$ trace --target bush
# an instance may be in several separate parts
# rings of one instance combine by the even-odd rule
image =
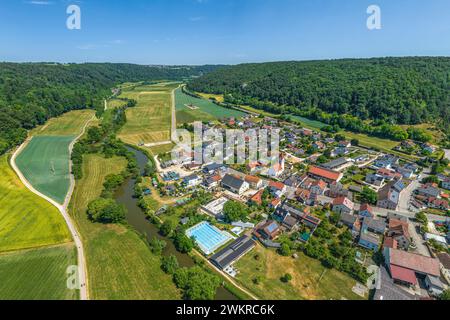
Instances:
[[[116,203],[116,201],[112,199],[99,198],[89,203],[87,213],[90,220],[95,222],[104,223],[117,223],[121,222],[125,219],[126,211],[125,207]]]
[[[171,255],[167,257],[163,257],[162,260],[161,267],[164,272],[171,275],[175,274],[178,269],[179,269],[179,265],[177,259],[174,255]]]
[[[157,255],[161,255],[163,251],[167,244],[165,241],[161,240],[160,241],[157,237],[153,237],[149,242],[150,247],[152,252]]]
[[[280,279],[282,282],[287,283],[291,281],[292,279],[292,274],[291,276],[288,272],[287,274],[283,275]]]
[[[174,275],[174,281],[177,287],[183,290],[183,295],[184,299],[189,300],[213,300],[215,297],[217,288],[220,286],[220,278],[215,275],[208,272],[198,266],[195,266],[191,268],[182,268],[177,270]]]

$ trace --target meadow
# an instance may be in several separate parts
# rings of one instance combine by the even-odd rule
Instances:
[[[36,135],[57,136],[76,136],[81,133],[82,129],[86,122],[93,118],[95,114],[95,110],[76,110],[64,114],[58,117],[48,120],[45,125],[38,127],[30,132],[30,136]]]
[[[275,251],[265,248],[258,244],[254,249],[237,262],[236,267],[239,271],[236,280],[262,300],[324,300],[333,299],[337,300],[346,299],[358,300],[363,298],[357,295],[352,292],[352,287],[356,285],[356,281],[345,274],[333,269],[326,269],[318,260],[312,259],[300,253],[298,259],[279,256]],[[291,274],[292,280],[288,283],[284,283],[279,279],[287,273]],[[257,285],[254,279],[258,279]]]
[[[63,218],[57,208],[33,193],[26,188],[9,165],[7,155],[0,156],[0,252],[52,245],[59,244],[71,241],[71,236]]]
[[[128,108],[126,111],[127,122],[117,136],[127,144],[138,145],[144,143],[151,143],[163,141],[170,141],[171,122],[172,110],[172,91],[179,85],[172,83],[164,83],[152,85],[138,85],[122,91],[121,97],[137,100],[137,105],[132,108]]]
[[[16,157],[16,164],[27,180],[38,191],[61,204],[63,204],[70,186],[69,165],[70,156],[69,153],[69,146],[75,136],[35,136],[28,144],[24,150]]]
[[[180,87],[175,92],[175,96],[177,115],[177,124],[187,123],[191,123],[195,121],[209,121],[233,117],[238,118],[246,115],[245,113],[237,110],[225,108],[217,105],[209,100],[197,98],[191,96],[184,93]],[[186,105],[192,105],[198,108],[198,109],[193,110]]]
[[[77,264],[76,251],[72,243],[58,246],[12,252],[13,253],[0,254],[0,300],[74,300],[79,298],[78,290],[69,290],[67,287],[67,280],[68,276],[66,272],[68,267]]]
[[[98,155],[86,155],[83,162],[83,178],[77,183],[70,206],[70,212],[75,221],[82,236],[86,255],[88,270],[90,298],[103,300],[108,299],[121,299],[127,300],[132,299],[180,299],[180,294],[173,283],[171,277],[162,272],[159,257],[152,254],[147,244],[137,233],[123,225],[111,225],[95,224],[88,220],[86,210],[88,203],[99,196],[102,190],[104,180],[107,175],[120,173],[126,166],[125,159],[117,157],[106,159]]]

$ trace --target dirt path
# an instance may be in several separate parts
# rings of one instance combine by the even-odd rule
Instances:
[[[76,228],[67,210],[75,185],[75,180],[73,174],[70,174],[70,186],[63,205],[61,205],[49,197],[36,190],[27,180],[17,166],[15,162],[17,157],[33,138],[31,138],[26,141],[16,150],[11,158],[11,166],[22,182],[30,191],[44,199],[53,205],[59,210],[65,221],[71,233],[77,249],[78,266],[80,286],[80,300],[89,300],[87,285],[87,271],[83,245],[81,239],[81,237]],[[69,154],[71,154],[75,143],[84,134],[89,123],[95,119],[95,114],[84,126],[80,134],[73,140],[69,146]],[[72,172],[72,162],[70,159],[69,166],[69,172]]]

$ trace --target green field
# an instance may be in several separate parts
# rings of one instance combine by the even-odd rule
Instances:
[[[6,155],[0,157],[0,252],[36,247],[59,244],[71,241],[71,236],[67,228],[64,220],[59,211],[55,207],[45,200],[34,194],[25,187],[15,173],[10,167]]]
[[[69,189],[70,184],[69,169],[69,163],[70,157],[68,148],[74,137],[72,136],[35,136],[29,143],[24,150],[20,153],[16,159],[16,164],[26,178],[33,186],[36,190],[56,201],[62,205]]]
[[[153,85],[141,85],[124,89],[120,97],[137,100],[137,105],[132,108],[127,108],[126,113],[127,121],[118,136],[123,142],[135,145],[142,143],[151,143],[163,141],[170,141],[172,106],[172,91],[179,85],[172,83],[164,83]]]
[[[0,255],[0,300],[71,300],[78,299],[78,291],[67,289],[67,268],[72,265],[76,265],[76,252],[75,247],[71,244],[60,245],[60,246],[20,251]]]
[[[187,123],[191,123],[195,121],[209,121],[232,117],[238,118],[244,116],[244,112],[239,111],[222,107],[206,99],[201,99],[190,96],[184,93],[180,87],[175,92],[175,96],[177,115],[177,124]],[[191,105],[197,108],[195,110],[187,107]]]
[[[50,119],[45,125],[38,127],[30,132],[30,136],[36,135],[53,136],[76,136],[81,133],[83,127],[95,114],[95,110],[76,110],[64,114],[59,117]]]
[[[254,250],[245,255],[235,266],[239,271],[236,280],[262,300],[300,300],[304,299],[313,300],[343,299],[356,300],[363,299],[352,292],[352,288],[357,282],[345,274],[333,269],[327,269],[323,267],[320,261],[307,257],[303,254],[299,254],[299,258],[285,257],[280,256],[276,252],[257,245]],[[292,276],[292,280],[288,283],[284,283],[279,279],[288,272]],[[254,283],[255,278],[259,278],[259,284]],[[256,254],[259,259],[254,259]]]
[[[144,241],[133,231],[123,225],[110,225],[94,224],[87,219],[86,210],[88,203],[100,195],[105,175],[119,173],[126,167],[126,160],[119,158],[106,159],[96,155],[86,155],[83,162],[83,178],[77,183],[70,206],[70,211],[77,224],[82,236],[87,260],[90,296],[93,299],[126,299],[164,299],[181,299],[180,294],[173,283],[171,277],[163,273],[160,267],[159,257],[153,255]]]

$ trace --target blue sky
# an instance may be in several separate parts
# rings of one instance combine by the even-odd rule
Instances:
[[[81,0],[0,0],[0,61],[122,62],[149,64],[197,64],[218,63],[233,64],[245,62],[387,56],[436,55],[450,56],[450,0]],[[382,30],[369,31],[366,26],[367,15],[366,10],[370,4],[380,5],[382,15]],[[66,7],[72,3],[81,7],[81,30],[67,30],[66,25]]]

